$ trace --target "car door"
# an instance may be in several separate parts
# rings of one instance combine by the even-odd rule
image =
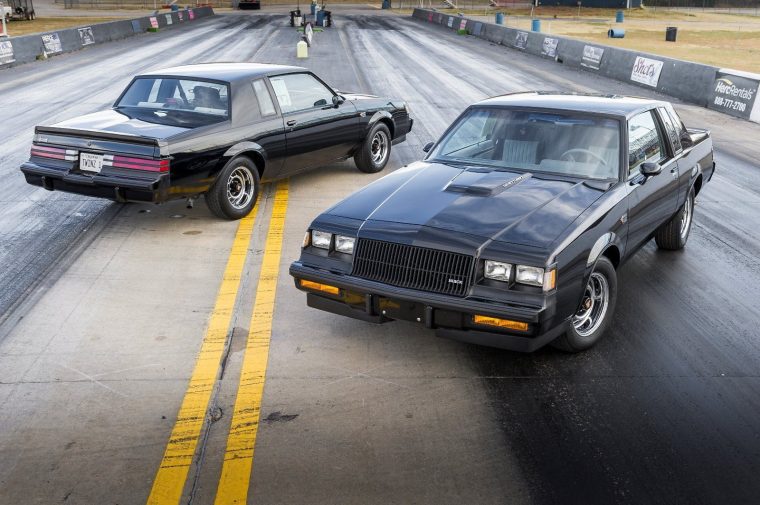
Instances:
[[[282,171],[282,175],[291,175],[302,170],[324,165],[339,159],[347,157],[357,142],[357,132],[359,128],[359,115],[355,106],[351,102],[334,103],[334,92],[311,73],[289,73],[269,78],[285,122],[287,156]]]
[[[283,116],[276,106],[271,89],[264,77],[252,81],[251,86],[254,96],[254,100],[251,104],[251,109],[256,109],[258,118],[255,123],[255,127],[249,140],[261,146],[266,159],[266,165],[264,174],[265,178],[274,178],[280,176],[286,157],[286,139]]]
[[[628,243],[633,250],[651,237],[654,231],[674,214],[677,208],[678,190],[678,162],[669,152],[663,131],[653,109],[632,117],[628,121],[628,217],[629,226]],[[657,175],[645,176],[639,171],[642,163],[659,163],[662,169]]]
[[[672,106],[669,104],[665,107],[659,108],[658,111],[670,139],[670,143],[678,162],[679,182],[679,194],[677,207],[680,208],[686,198],[687,192],[690,189],[692,180],[699,172],[700,155],[690,147],[683,145],[681,139],[686,132],[685,127]]]

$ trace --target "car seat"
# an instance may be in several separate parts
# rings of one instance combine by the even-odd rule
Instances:
[[[219,89],[207,86],[196,86],[193,88],[194,98],[194,103],[195,107],[199,107],[215,109],[225,109],[227,108],[225,104],[221,99]]]

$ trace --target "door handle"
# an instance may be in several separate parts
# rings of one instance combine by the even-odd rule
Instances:
[[[297,120],[293,120],[288,120],[286,123],[287,126],[294,126],[297,122]]]

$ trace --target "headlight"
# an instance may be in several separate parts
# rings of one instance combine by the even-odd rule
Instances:
[[[510,280],[512,265],[507,263],[486,260],[485,265],[484,274],[486,278],[507,282]]]
[[[344,236],[336,235],[335,240],[335,251],[348,254],[353,254],[356,239],[353,237],[348,237]]]
[[[544,270],[543,268],[518,265],[516,271],[516,282],[523,284],[542,287],[544,279]]]
[[[316,230],[312,230],[311,235],[311,242],[313,246],[319,248],[329,250],[332,238],[332,234],[330,233]]]

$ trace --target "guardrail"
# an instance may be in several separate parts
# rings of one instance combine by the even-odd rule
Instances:
[[[60,30],[39,34],[0,39],[0,68],[5,68],[59,54],[76,51],[91,45],[121,39],[145,32],[150,29],[157,30],[163,28],[181,26],[198,19],[214,15],[212,7],[202,7],[164,13],[128,20],[122,20]]]
[[[760,123],[760,100],[756,99],[760,84],[760,75],[712,66],[656,55],[581,41],[576,39],[527,31],[442,13],[426,9],[415,9],[412,17],[456,31],[464,30],[469,34],[535,56],[554,60],[559,63],[658,91],[685,101]]]

